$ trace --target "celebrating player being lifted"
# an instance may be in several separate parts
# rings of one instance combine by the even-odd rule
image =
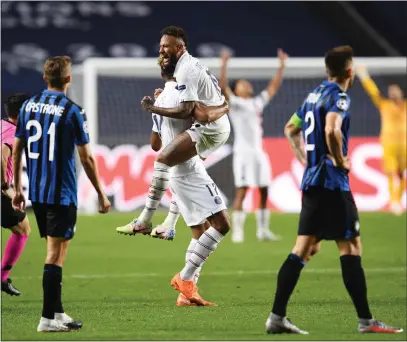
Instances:
[[[145,206],[140,216],[125,226],[116,228],[118,232],[133,235],[139,233],[150,234],[152,230],[152,217],[168,187],[169,175],[169,169],[174,166],[186,161],[197,155],[204,159],[226,142],[230,133],[230,123],[227,115],[228,109],[216,79],[200,61],[189,54],[187,50],[188,40],[184,30],[178,27],[172,26],[162,29],[160,44],[160,56],[163,60],[163,67],[175,67],[174,77],[177,81],[179,94],[180,106],[173,108],[161,108],[154,105],[154,101],[149,97],[145,97],[142,101],[143,108],[149,112],[175,119],[187,119],[194,115],[195,121],[191,128],[180,134],[165,147],[159,155],[154,165],[153,179]],[[199,103],[213,108],[214,112],[209,112],[202,117],[196,109],[203,108],[195,103]],[[220,110],[221,114],[216,115]]]
[[[230,106],[229,116],[234,130],[233,163],[234,180],[236,191],[233,207],[232,228],[232,241],[236,243],[244,242],[244,225],[246,214],[243,210],[243,203],[248,187],[258,187],[260,191],[260,199],[259,208],[256,212],[257,228],[257,239],[262,240],[276,240],[280,238],[269,230],[270,212],[267,208],[268,189],[271,179],[271,171],[268,157],[263,149],[262,142],[263,133],[262,124],[262,113],[264,108],[277,93],[282,83],[287,55],[280,48],[277,53],[281,64],[274,78],[269,83],[266,89],[257,96],[253,96],[253,86],[246,80],[235,80],[228,87],[227,72],[227,63],[230,56],[226,51],[222,55],[222,62],[220,78],[220,86]]]
[[[74,151],[76,145],[84,169],[99,197],[99,212],[106,213],[110,208],[110,203],[102,189],[95,160],[90,150],[86,112],[65,96],[71,81],[71,60],[67,55],[48,58],[44,65],[44,79],[49,87],[25,102],[21,108],[17,124],[15,144],[13,151],[13,160],[15,187],[15,195],[12,206],[21,210],[25,209],[25,199],[22,189],[22,153],[25,148],[29,183],[29,198],[32,203],[41,237],[46,238],[47,250],[43,274],[43,306],[42,315],[37,332],[61,332],[80,329],[82,322],[75,321],[65,313],[62,304],[62,270],[66,257],[69,244],[75,233],[77,214],[77,187]]]
[[[154,229],[151,235],[156,237],[160,231],[168,238],[174,235],[174,230],[169,228],[177,217],[178,207],[187,225],[191,227],[192,238],[186,252],[186,264],[183,270],[173,278],[171,284],[180,294],[177,300],[177,306],[206,305],[214,305],[205,301],[199,296],[196,286],[202,267],[207,258],[215,249],[229,229],[229,221],[225,204],[214,182],[208,174],[201,160],[197,155],[190,159],[171,168],[169,174],[170,178],[169,182],[174,201],[171,205],[170,211],[163,225]],[[166,146],[181,133],[191,125],[193,119],[183,120],[174,119],[153,114],[153,131],[151,137],[151,144],[154,150],[159,150],[162,146]],[[166,83],[163,91],[156,100],[156,105],[161,108],[172,108],[179,105],[180,94],[177,88],[177,84],[173,75],[175,67],[170,65],[162,68],[162,76]]]
[[[346,91],[352,86],[354,78],[353,65],[353,49],[347,45],[329,50],[325,57],[326,70],[329,78],[312,91],[286,125],[285,133],[297,157],[306,167],[301,186],[303,193],[298,234],[294,248],[281,267],[277,279],[277,287],[272,311],[266,322],[266,332],[271,333],[285,333],[308,334],[298,328],[286,318],[286,310],[288,302],[306,263],[320,248],[321,240],[335,240],[339,250],[343,281],[356,309],[359,320],[358,331],[362,333],[400,333],[402,329],[392,328],[373,318],[368,304],[366,280],[361,260],[361,245],[358,212],[350,189],[348,176],[350,164],[347,156],[350,124],[350,99]],[[303,144],[302,135],[304,135],[305,150]]]

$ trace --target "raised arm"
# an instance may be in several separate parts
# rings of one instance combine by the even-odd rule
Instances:
[[[228,85],[227,69],[227,65],[230,58],[230,55],[226,50],[221,52],[221,65],[219,83],[221,90],[224,95],[226,100],[229,101],[230,96],[232,93],[232,91]]]
[[[282,49],[278,49],[278,57],[280,62],[280,66],[272,80],[270,80],[266,89],[270,99],[272,99],[276,94],[281,86],[281,85],[283,81],[283,76],[285,68],[285,63],[288,56]]]
[[[304,143],[302,137],[302,121],[300,117],[295,113],[290,119],[285,126],[284,133],[287,138],[294,153],[302,165],[306,166],[306,157],[304,149]]]
[[[356,70],[356,74],[360,80],[365,90],[368,94],[372,100],[375,105],[375,106],[379,108],[383,99],[377,86],[373,80],[370,76],[367,69],[365,65],[359,65]]]

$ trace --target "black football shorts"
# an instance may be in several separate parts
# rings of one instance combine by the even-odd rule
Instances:
[[[316,236],[321,240],[346,240],[360,235],[360,228],[358,211],[352,193],[348,191],[331,190],[321,187],[312,187],[302,193],[302,209],[301,209],[298,235]]]
[[[16,210],[13,208],[11,199],[7,196],[2,193],[1,196],[1,226],[4,228],[11,228],[15,226],[24,220],[26,216],[26,214],[27,213]]]
[[[69,240],[73,238],[76,229],[77,209],[75,205],[66,206],[62,205],[56,205],[37,203],[33,203],[33,208],[40,234],[41,237],[61,237]]]

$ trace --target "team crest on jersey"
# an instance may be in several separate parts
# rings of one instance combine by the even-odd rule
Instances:
[[[346,99],[342,98],[337,101],[337,107],[342,110],[345,111],[348,109],[348,101]]]
[[[176,89],[180,91],[183,90],[187,89],[186,88],[186,85],[177,85]]]
[[[86,120],[83,124],[83,129],[85,133],[89,134],[88,122]]]
[[[222,202],[222,200],[220,196],[216,196],[214,199],[215,203],[217,204],[221,204]]]

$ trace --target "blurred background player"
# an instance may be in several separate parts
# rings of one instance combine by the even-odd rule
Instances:
[[[390,201],[390,209],[393,214],[400,215],[403,210],[401,202],[403,192],[406,186],[406,174],[407,132],[407,99],[404,98],[404,94],[399,85],[391,83],[388,87],[388,98],[384,98],[381,94],[374,81],[370,76],[366,67],[362,65],[357,68],[357,75],[366,91],[379,111],[381,116],[381,126],[380,139],[383,149],[383,169],[387,176]]]
[[[309,334],[291,323],[286,317],[286,310],[289,299],[299,279],[302,270],[306,263],[319,251],[322,240],[334,240],[339,250],[343,281],[356,309],[359,320],[358,333],[400,333],[403,329],[390,327],[374,319],[370,311],[367,296],[367,286],[361,259],[361,247],[359,216],[349,184],[349,172],[348,147],[350,127],[350,98],[346,92],[354,83],[353,58],[353,49],[349,46],[341,46],[329,50],[325,57],[325,62],[328,79],[312,91],[286,125],[285,132],[293,150],[301,163],[306,166],[301,185],[301,189],[303,193],[297,240],[293,249],[281,267],[277,279],[277,287],[272,310],[266,322],[266,332],[271,333],[284,333]]]
[[[231,120],[234,132],[233,161],[233,168],[236,191],[233,207],[232,230],[232,241],[236,243],[244,242],[244,226],[246,214],[243,210],[243,203],[248,187],[258,187],[260,192],[260,203],[256,211],[257,231],[256,235],[259,240],[279,240],[280,237],[271,232],[269,227],[270,219],[270,212],[267,208],[268,189],[271,179],[271,171],[269,159],[262,145],[263,138],[262,117],[263,109],[276,94],[282,84],[287,54],[279,48],[278,55],[280,66],[275,76],[269,83],[266,89],[258,95],[254,96],[253,86],[249,81],[241,79],[233,81],[228,87],[227,65],[230,55],[225,50],[222,54],[222,61],[220,77],[220,86],[225,97],[228,101],[230,108],[229,116]]]
[[[2,227],[10,229],[12,233],[5,247],[1,265],[1,290],[10,295],[21,295],[20,291],[14,287],[9,277],[10,271],[19,258],[25,246],[31,230],[28,219],[25,212],[15,210],[12,206],[12,199],[15,193],[11,187],[13,180],[12,153],[17,120],[19,111],[24,102],[29,98],[28,94],[18,93],[8,97],[5,107],[7,118],[2,120],[1,141],[2,150],[1,173],[1,187],[2,191],[1,198],[1,223]]]
[[[61,332],[80,329],[83,323],[74,320],[64,312],[62,304],[62,270],[70,241],[76,232],[77,206],[77,190],[76,171],[74,153],[76,144],[81,161],[87,175],[99,196],[99,212],[104,213],[109,211],[110,203],[102,189],[95,161],[90,150],[87,121],[85,111],[69,99],[66,94],[71,81],[71,59],[67,56],[50,57],[45,63],[43,79],[47,84],[47,89],[26,101],[20,111],[17,124],[15,144],[13,152],[13,165],[15,172],[15,195],[12,205],[20,210],[25,210],[25,199],[22,189],[22,153],[25,148],[29,181],[29,195],[40,232],[41,237],[46,238],[47,252],[43,275],[43,307],[41,319],[37,328],[37,332]]]

